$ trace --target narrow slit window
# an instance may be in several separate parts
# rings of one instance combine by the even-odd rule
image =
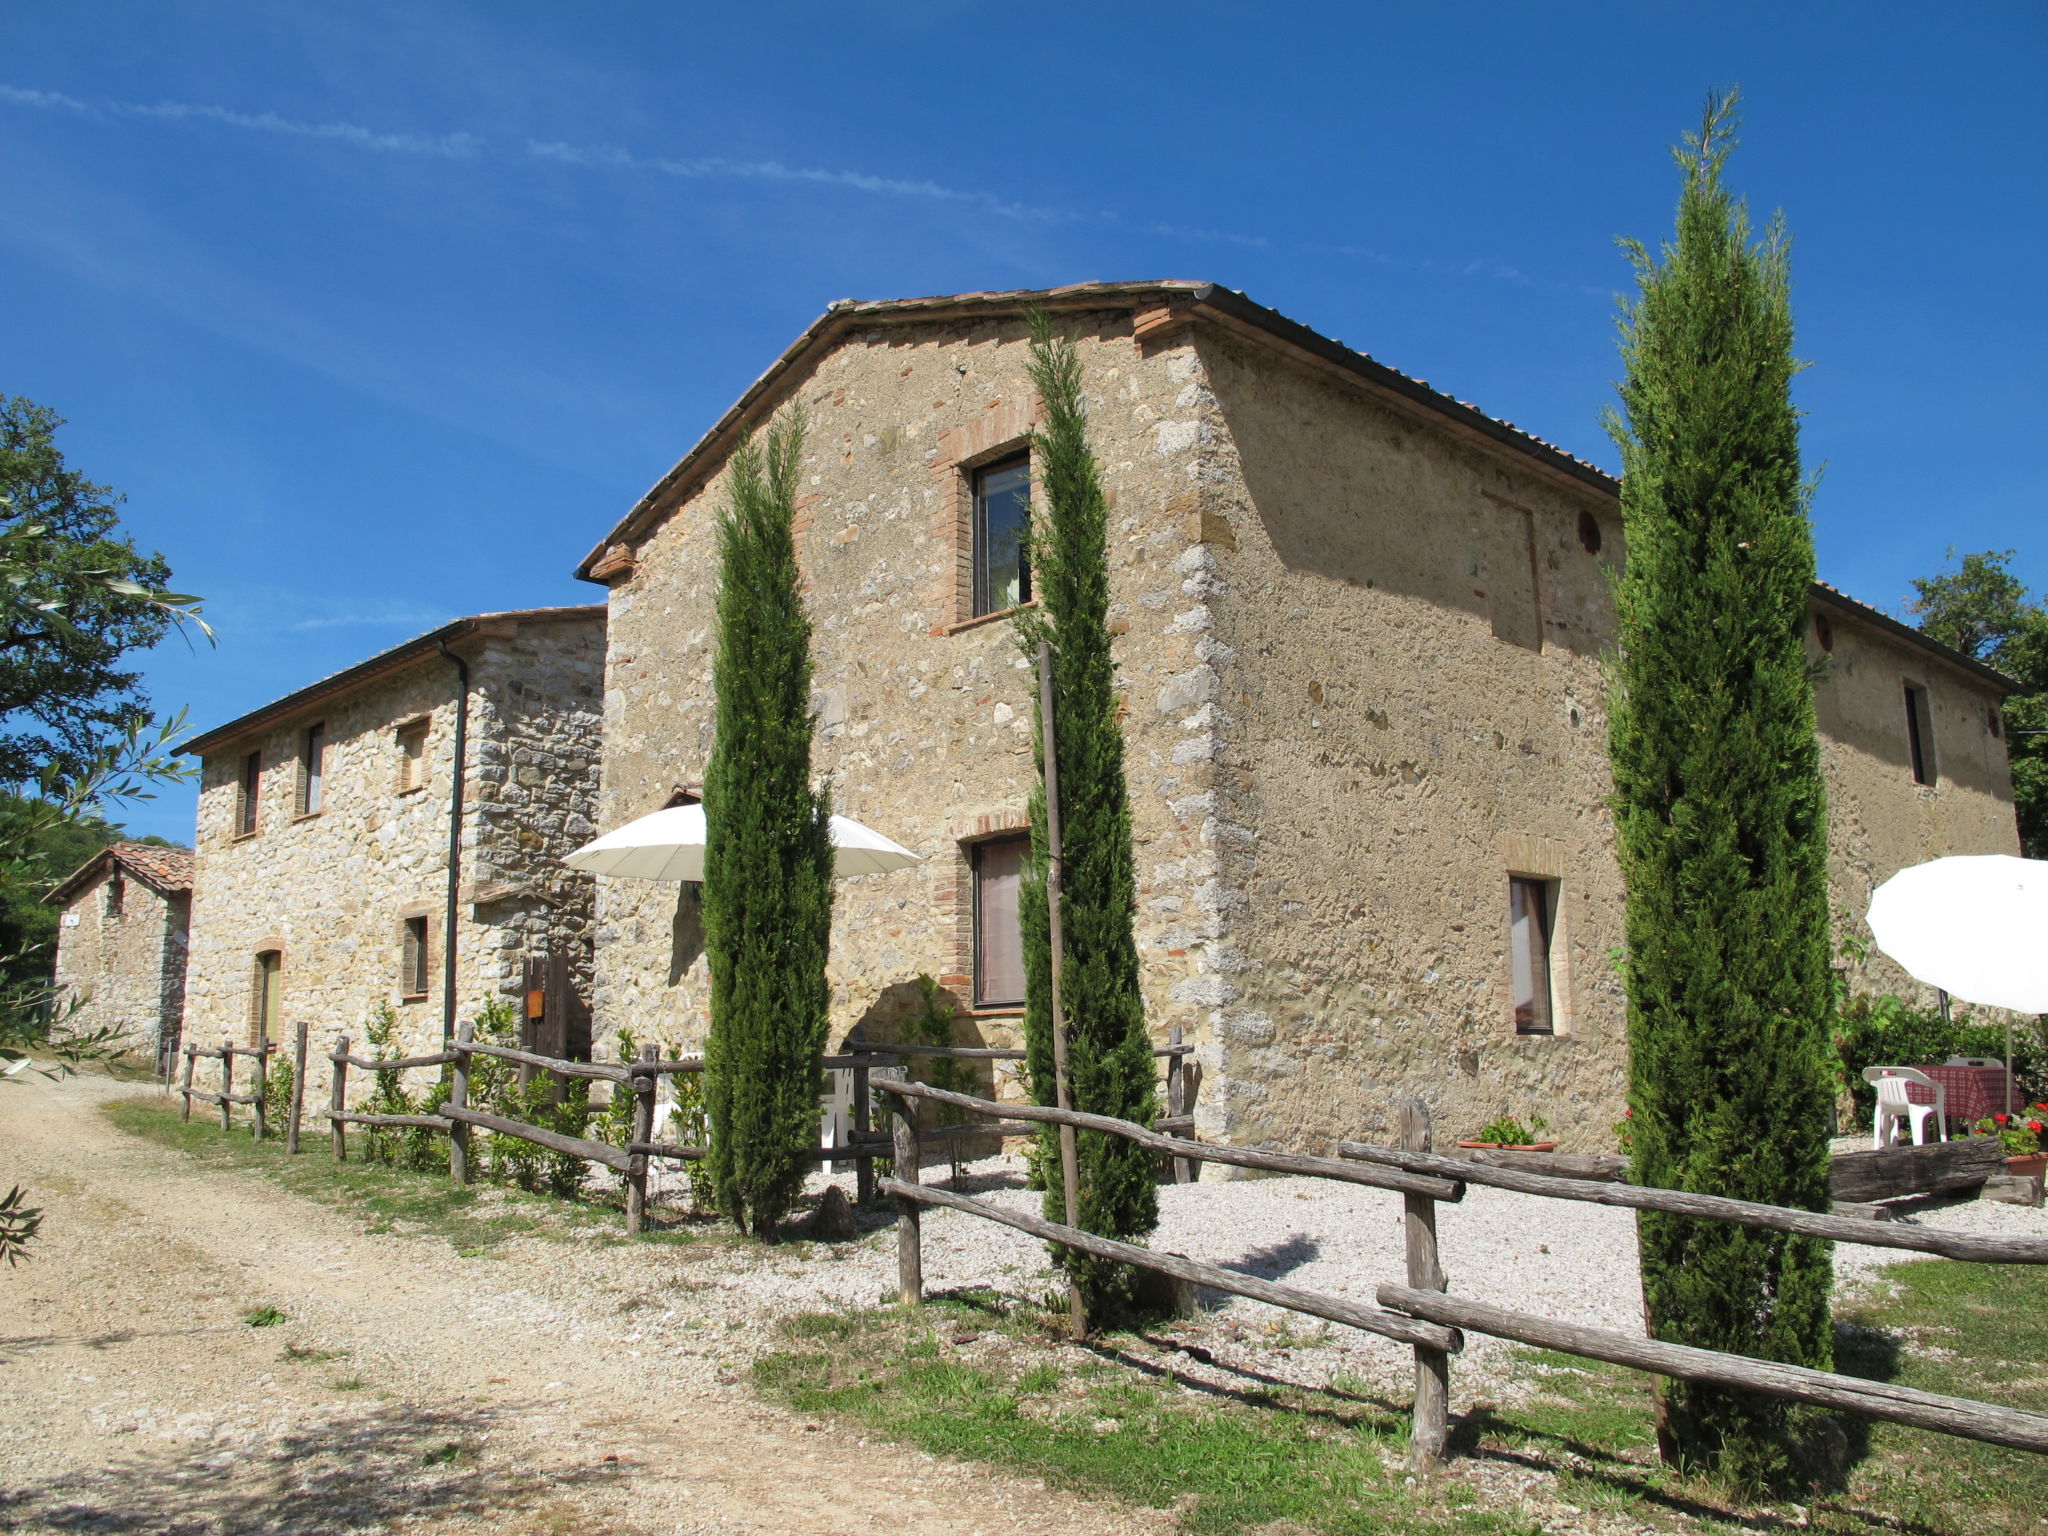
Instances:
[[[1907,683],[1904,693],[1908,751],[1913,781],[1917,784],[1934,785],[1936,776],[1930,705],[1926,689]]]
[[[262,777],[262,752],[258,750],[247,753],[243,761],[238,802],[237,835],[244,836],[252,835],[258,830]]]
[[[424,788],[427,781],[427,723],[421,722],[402,728],[398,733],[399,765],[398,784],[399,792],[404,793]]]
[[[322,810],[324,802],[324,776],[327,729],[323,721],[307,728],[302,751],[303,775],[301,793],[300,813],[304,815],[318,814]]]
[[[250,1043],[257,1044],[278,1038],[281,1013],[281,951],[267,950],[257,954],[254,959],[250,1016]]]
[[[1517,1034],[1546,1035],[1554,1033],[1554,1015],[1551,982],[1551,943],[1553,908],[1551,882],[1534,878],[1510,877],[1510,949],[1513,1015]]]
[[[994,839],[975,844],[972,851],[974,882],[974,997],[977,1008],[1021,1005],[1026,997],[1019,892],[1030,847],[1029,835]]]
[[[1031,580],[1024,544],[1029,522],[1030,469],[1028,456],[1022,456],[985,467],[974,474],[974,615],[1001,612],[1031,600]]]
[[[429,990],[429,919],[423,915],[403,919],[400,988],[402,996],[409,998],[423,998]]]

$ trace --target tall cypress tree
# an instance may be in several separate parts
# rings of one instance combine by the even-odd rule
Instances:
[[[1019,641],[1035,662],[1039,641],[1050,642],[1064,858],[1062,871],[1063,1003],[1067,1023],[1070,1096],[1075,1109],[1150,1124],[1157,1110],[1153,1057],[1145,1026],[1133,921],[1136,889],[1132,835],[1108,621],[1107,504],[1087,434],[1080,362],[1072,338],[1054,335],[1047,315],[1032,313],[1029,374],[1041,400],[1043,424],[1032,439],[1034,494],[1029,550],[1039,609],[1018,620]],[[1124,1240],[1142,1239],[1157,1223],[1152,1155],[1123,1139],[1083,1130],[1077,1134],[1078,1222],[1087,1231]],[[1036,1102],[1055,1102],[1051,1019],[1043,719],[1039,718],[1036,749],[1041,781],[1032,801],[1033,873],[1021,891],[1027,979],[1026,1064]],[[1141,1280],[1126,1267],[1056,1249],[1056,1259],[1073,1273],[1091,1314],[1134,1297]],[[1040,1147],[1048,1218],[1065,1222],[1065,1194],[1055,1135],[1048,1129]]]
[[[1607,422],[1622,452],[1626,565],[1616,584],[1619,624],[1610,731],[1619,857],[1626,890],[1626,981],[1635,1178],[1641,1184],[1827,1210],[1829,956],[1825,800],[1804,634],[1815,564],[1793,402],[1788,238],[1780,218],[1753,242],[1745,206],[1721,182],[1736,121],[1731,93],[1710,97],[1701,129],[1674,152],[1683,176],[1675,238],[1655,260],[1640,243],[1625,241],[1641,292],[1623,306],[1621,410]],[[1647,1212],[1638,1217],[1646,1323],[1656,1338],[1825,1369],[1831,1361],[1829,1248],[1813,1239]],[[1755,1487],[1785,1478],[1799,1427],[1779,1400],[1676,1380],[1661,1389],[1658,1436],[1666,1461]]]
[[[714,743],[705,774],[706,847],[703,896],[706,951],[712,979],[711,1024],[705,1052],[705,1100],[712,1131],[708,1168],[720,1209],[740,1226],[770,1240],[803,1185],[816,1135],[821,1054],[829,1021],[826,973],[832,900],[829,795],[811,784],[810,636],[792,538],[805,428],[800,412],[772,424],[763,446],[750,438],[732,457],[728,507],[720,519]]]

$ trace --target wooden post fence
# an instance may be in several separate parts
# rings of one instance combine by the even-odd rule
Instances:
[[[898,1243],[899,1301],[907,1307],[922,1303],[921,1207],[910,1198],[898,1198]],[[920,1153],[918,1146],[916,1100],[898,1096],[892,1100],[893,1158],[894,1183],[914,1187],[921,1182]],[[900,1079],[908,1074],[900,1067],[889,1074]]]
[[[1178,1130],[1189,1118],[1189,1101],[1185,1055],[1176,1052],[1167,1057],[1166,1079],[1168,1118]],[[1177,1184],[1194,1182],[1199,1174],[1199,1164],[1185,1157],[1175,1157],[1172,1161],[1173,1180]],[[1175,1025],[1170,1028],[1169,1045],[1177,1047],[1183,1043],[1183,1026]]]
[[[221,1051],[221,1076],[220,1099],[221,1129],[226,1132],[230,1127],[233,1062],[233,1038],[224,1036]]]
[[[1435,1472],[1442,1464],[1448,1435],[1449,1357],[1444,1350],[1419,1342],[1414,1345],[1414,1392],[1410,1466],[1417,1473]],[[1446,1284],[1438,1253],[1435,1200],[1427,1194],[1403,1194],[1407,1285],[1422,1291],[1443,1291]],[[1432,1123],[1426,1103],[1409,1097],[1398,1105],[1402,1147],[1425,1154],[1432,1150]]]
[[[451,1065],[451,1087],[447,1105],[460,1112],[468,1108],[469,1069],[470,1055],[468,1050],[473,1038],[473,1022],[463,1019],[457,1027],[454,1061]],[[469,1124],[458,1117],[450,1117],[450,1179],[458,1185],[468,1185],[471,1180]]]
[[[301,1125],[305,1090],[310,1024],[301,1020],[296,1026],[293,1082],[287,1130],[287,1155],[297,1155],[300,1150]]]
[[[860,1054],[866,1047],[865,1029],[857,1024],[849,1034],[847,1043],[856,1060],[850,1070],[851,1078],[853,1137],[856,1144],[865,1140],[872,1130],[872,1093],[869,1062]],[[856,1164],[856,1200],[862,1207],[872,1203],[875,1193],[875,1180],[872,1159],[861,1159]]]
[[[350,1041],[349,1035],[338,1035],[331,1061],[330,1124],[333,1154],[337,1161],[345,1161],[347,1156],[346,1135],[346,1123],[338,1117],[346,1110],[346,1078]]]
[[[652,1068],[658,1058],[657,1047],[651,1043],[642,1046],[640,1060],[648,1069],[633,1076],[630,1085],[634,1101],[632,1125],[632,1141],[637,1144],[647,1144],[652,1133],[657,1077]],[[648,1156],[644,1153],[630,1153],[625,1176],[626,1227],[628,1234],[636,1235],[644,1231],[647,1194]],[[621,1091],[620,1087],[614,1086],[613,1093]]]
[[[197,1054],[197,1047],[188,1043],[182,1048],[185,1060],[182,1085],[183,1097],[182,1120],[189,1121],[191,1117],[193,1080]]]

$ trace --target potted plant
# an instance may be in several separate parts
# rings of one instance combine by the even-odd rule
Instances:
[[[1538,1152],[1554,1151],[1559,1144],[1555,1141],[1542,1141],[1537,1139],[1548,1123],[1537,1115],[1526,1124],[1506,1115],[1490,1120],[1474,1138],[1460,1138],[1458,1145],[1462,1148]]]
[[[1972,1128],[1972,1134],[1978,1136],[1997,1136],[2002,1144],[2009,1174],[2038,1179],[2048,1175],[2048,1152],[2043,1152],[2041,1144],[2043,1135],[2048,1132],[2048,1103],[2036,1103],[2030,1107],[2031,1114],[2026,1118],[2000,1113],[1978,1121]]]

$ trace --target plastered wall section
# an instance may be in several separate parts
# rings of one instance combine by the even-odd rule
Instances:
[[[203,762],[188,996],[188,1039],[202,1045],[253,1040],[256,954],[270,948],[282,952],[282,1035],[307,1020],[313,1043],[309,1090],[317,1102],[327,1091],[326,1053],[343,1032],[363,1051],[364,1021],[382,1003],[398,1014],[397,1049],[408,1054],[439,1050],[443,1021],[443,945],[457,685],[453,664],[435,656],[321,705],[322,712],[266,730],[260,739],[265,761],[257,832],[237,834],[242,757],[258,740],[209,757]],[[491,998],[515,1000],[523,954],[568,942],[587,978],[591,883],[560,868],[560,856],[591,835],[603,645],[601,620],[528,626],[456,647],[472,667],[457,934],[457,1011],[467,1017]],[[305,728],[323,718],[327,726],[323,804],[318,814],[299,814]],[[401,976],[404,919],[428,919],[428,988],[410,995]],[[426,782],[418,789],[401,790],[400,727],[425,720]]]
[[[834,1041],[858,1023],[875,1039],[894,1039],[922,971],[941,979],[962,1012],[961,1043],[1018,1044],[1017,1010],[972,1010],[968,847],[978,838],[1023,827],[1034,772],[1030,744],[1033,673],[1006,619],[971,622],[963,589],[965,472],[1019,447],[1032,422],[1020,320],[974,327],[891,326],[851,337],[792,389],[811,422],[798,551],[815,628],[816,766],[832,785],[835,808],[913,849],[924,861],[915,869],[839,882],[831,970]],[[1190,614],[1187,522],[1209,473],[1215,409],[1182,347],[1140,347],[1125,314],[1077,321],[1095,443],[1110,496],[1113,599],[1142,903],[1138,929],[1149,1023],[1157,1039],[1202,1017],[1206,949],[1222,932],[1203,920],[1215,856],[1207,806],[1213,763],[1190,746],[1180,713],[1157,708],[1159,690],[1198,672],[1211,640]],[[700,782],[713,731],[711,672],[721,475],[694,492],[640,545],[637,573],[612,591],[602,819],[607,827],[660,807],[675,787]],[[671,884],[600,880],[597,1026],[692,1048],[708,1027],[701,927],[692,897]]]
[[[187,956],[189,896],[183,892],[167,896],[125,873],[118,913],[109,906],[109,877],[103,873],[73,895],[61,914],[55,962],[55,983],[61,997],[81,1000],[69,1021],[71,1029],[87,1033],[112,1027],[124,1049],[150,1056],[179,1037],[183,1013]]]
[[[1225,655],[1212,714],[1223,820],[1221,894],[1234,934],[1206,1022],[1217,1064],[1206,1129],[1238,1141],[1324,1149],[1341,1137],[1385,1137],[1404,1094],[1430,1102],[1440,1135],[1471,1134],[1492,1114],[1541,1115],[1577,1141],[1618,1114],[1625,1070],[1621,998],[1606,953],[1620,941],[1620,885],[1613,859],[1598,649],[1613,623],[1603,562],[1619,548],[1618,518],[1602,496],[1539,476],[1378,402],[1358,387],[1206,331],[1199,350],[1222,414],[1229,461],[1210,491],[1219,539],[1210,543],[1209,621]],[[1553,1036],[1516,1034],[1508,969],[1509,876],[1554,881]]]
[[[1902,868],[1950,854],[2019,853],[2000,694],[1988,682],[1884,630],[1831,607],[1816,608],[1808,639],[1829,792],[1831,840],[1831,897],[1840,931],[1867,945],[1870,933],[1864,919],[1874,889]],[[1874,950],[1863,963],[1849,966],[1851,985],[1859,991],[1893,992],[1931,1004],[1936,995]],[[1909,684],[1924,691],[1931,708],[1927,761],[1931,783],[1914,781],[1904,692]]]

